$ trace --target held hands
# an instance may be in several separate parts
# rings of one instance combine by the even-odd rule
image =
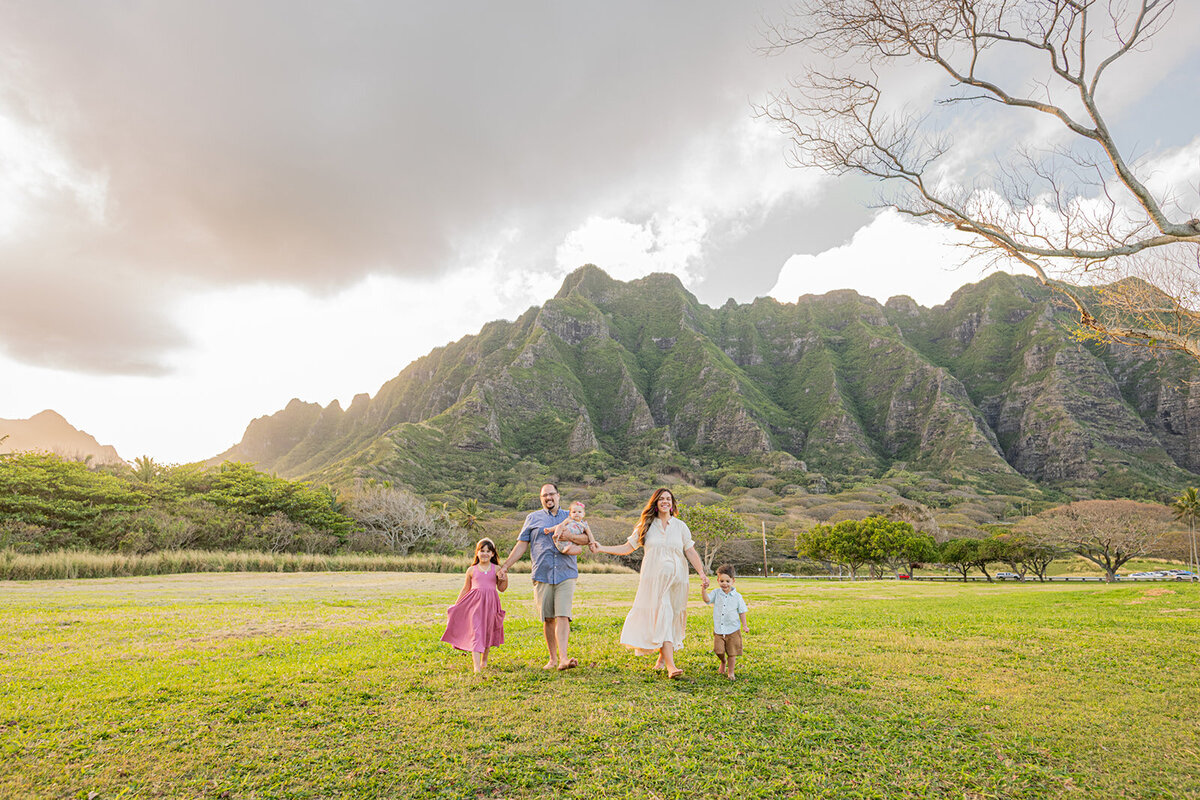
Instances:
[[[593,554],[600,552],[600,544],[594,539],[588,543],[588,547]]]
[[[702,574],[702,583],[701,585],[703,590],[707,591],[709,587],[710,583],[707,574]]]

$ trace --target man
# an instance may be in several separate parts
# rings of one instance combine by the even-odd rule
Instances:
[[[549,653],[549,660],[543,669],[567,670],[578,666],[577,660],[568,656],[568,647],[573,596],[578,573],[576,556],[563,554],[556,548],[549,530],[567,518],[567,512],[559,507],[560,497],[555,484],[547,483],[541,487],[540,498],[542,509],[530,513],[526,518],[517,542],[499,570],[498,577],[506,577],[509,567],[523,556],[527,549],[531,550],[532,574],[536,607],[543,621],[544,634]]]

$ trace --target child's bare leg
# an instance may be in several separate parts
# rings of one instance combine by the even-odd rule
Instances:
[[[728,655],[727,660],[727,665],[725,673],[729,680],[735,680],[735,668],[736,656],[732,655]]]
[[[484,649],[486,650],[481,654],[481,666],[483,670],[486,670],[488,665],[488,649]]]
[[[726,661],[726,657],[724,653],[715,653],[719,661],[719,664],[717,672],[725,676],[727,668]]]
[[[478,673],[482,671],[482,654],[477,652],[472,652],[473,672]]]

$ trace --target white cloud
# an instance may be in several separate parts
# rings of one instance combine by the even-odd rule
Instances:
[[[1200,136],[1185,146],[1157,154],[1146,161],[1143,171],[1147,177],[1145,183],[1152,193],[1168,206],[1174,206],[1193,217],[1200,216]]]
[[[76,166],[52,141],[46,132],[18,121],[11,116],[0,113],[0,238],[11,236],[19,228],[26,228],[41,221],[38,217],[55,205],[53,197],[61,195],[83,212],[84,216],[94,222],[102,218],[105,210],[106,182],[102,175],[88,173]]]
[[[768,294],[782,302],[794,302],[799,296],[849,288],[883,302],[894,295],[908,295],[922,305],[929,306],[940,304],[962,285],[982,277],[979,266],[971,264],[962,266],[967,252],[955,244],[964,240],[945,228],[917,223],[892,210],[884,210],[871,223],[858,231],[848,244],[813,255],[794,255],[783,265],[778,281]]]
[[[693,266],[703,251],[703,241],[708,229],[708,221],[695,209],[683,209],[655,216],[642,226],[621,219],[593,217],[568,235],[557,251],[556,260],[560,273],[565,274],[585,263],[597,264],[614,278],[627,281],[655,272],[665,272],[677,275],[685,285],[693,285],[697,279]]]
[[[165,379],[87,375],[36,368],[0,357],[0,383],[6,390],[0,402],[1,418],[27,418],[51,405],[72,424],[115,446],[126,460],[145,454],[171,464],[208,458],[237,442],[251,419],[278,411],[293,397],[325,405],[337,398],[345,408],[357,392],[374,392],[411,362],[434,348],[477,331],[486,321],[513,317],[556,291],[526,273],[508,271],[497,261],[427,280],[372,276],[333,296],[318,297],[294,288],[268,285],[196,292],[172,310],[192,336],[192,345],[171,355],[172,373]]]

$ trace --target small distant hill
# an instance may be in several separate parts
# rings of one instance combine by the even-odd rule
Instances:
[[[0,453],[32,451],[55,453],[67,459],[84,460],[90,455],[94,464],[123,463],[115,448],[108,445],[101,445],[93,436],[72,426],[64,417],[52,410],[45,410],[28,419],[0,419],[0,437],[8,436],[0,444]]]

